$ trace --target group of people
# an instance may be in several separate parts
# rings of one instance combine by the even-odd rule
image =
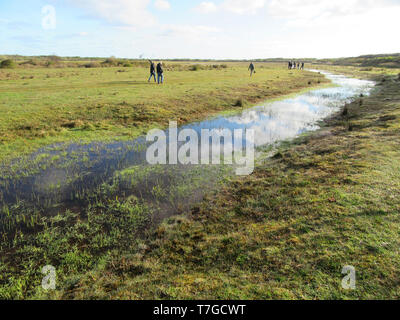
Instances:
[[[304,62],[289,61],[288,64],[288,68],[289,70],[293,69],[304,70],[305,64]],[[255,63],[251,62],[248,69],[250,72],[250,77],[254,74],[252,73],[256,73],[254,64]]]
[[[289,70],[293,69],[304,70],[305,63],[303,62],[289,61],[288,64],[288,68]]]
[[[154,82],[156,82],[159,84],[163,84],[164,80],[164,76],[163,63],[161,62],[158,63],[156,67],[155,63],[153,61],[149,60],[150,64],[150,76],[148,80],[149,83],[154,76]],[[156,78],[156,72],[157,74],[157,81]]]
[[[164,75],[163,64],[162,62],[158,62],[157,67],[153,61],[149,60],[150,64],[150,76],[148,80],[149,83],[153,77],[155,82],[159,84],[163,84],[164,80]],[[288,64],[288,68],[289,70],[294,69],[304,70],[304,66],[305,66],[304,62],[289,61]],[[250,72],[250,77],[255,73],[256,73],[254,64],[255,63],[251,62],[248,69]],[[157,74],[157,80],[156,77],[156,72]]]

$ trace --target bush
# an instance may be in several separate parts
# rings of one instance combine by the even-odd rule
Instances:
[[[103,62],[101,63],[104,64],[115,65],[117,64],[117,60],[114,58],[108,58]]]
[[[197,71],[201,69],[201,66],[199,65],[194,65],[190,66],[189,70],[192,71]]]
[[[102,62],[102,66],[103,65],[111,67],[123,66],[126,63],[113,57],[110,58],[107,58],[106,60]]]
[[[46,67],[57,66],[61,66],[62,59],[59,57],[55,55],[50,55],[52,56],[47,56],[46,59],[45,65]]]
[[[342,112],[342,116],[348,116],[349,112],[348,106],[346,105],[343,110]]]
[[[242,108],[246,105],[246,101],[245,100],[240,98],[240,99],[237,100],[234,105],[236,107],[242,107]]]
[[[61,62],[62,59],[59,57],[55,55],[51,55],[47,57],[47,59],[55,63]]]
[[[38,62],[32,59],[29,60],[21,63],[19,64],[22,65],[28,65],[37,66],[38,64]]]
[[[5,60],[3,60],[0,64],[0,68],[5,69],[10,69],[15,68],[15,62],[13,60],[9,59]]]
[[[89,62],[91,63],[87,63],[83,65],[83,67],[88,68],[99,68],[101,67],[100,63],[96,62]]]
[[[45,62],[45,66],[47,67],[51,67],[52,65],[56,65],[54,64],[56,63],[50,60],[49,60]]]

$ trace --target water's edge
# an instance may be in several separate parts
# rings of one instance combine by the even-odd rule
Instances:
[[[131,141],[124,141],[109,143],[70,144],[43,148],[33,154],[29,159],[29,169],[13,170],[0,176],[0,206],[14,206],[22,203],[45,209],[57,206],[77,205],[87,198],[89,194],[99,192],[105,185],[114,187],[113,192],[120,192],[125,194],[128,189],[137,196],[143,196],[144,189],[167,188],[178,192],[177,185],[191,185],[176,199],[184,199],[192,196],[194,200],[201,199],[203,192],[217,182],[217,178],[228,173],[229,169],[210,166],[151,166],[146,165],[146,144],[144,136]],[[252,129],[256,132],[255,147],[263,147],[273,145],[282,141],[291,140],[304,133],[319,129],[318,122],[337,112],[347,103],[358,96],[369,94],[374,85],[373,81],[359,80],[316,70],[322,73],[333,82],[336,86],[311,90],[293,97],[273,101],[232,114],[224,114],[201,121],[182,126],[178,130],[191,129],[199,134],[204,129],[218,129],[241,130]],[[172,193],[166,201],[170,202],[173,197]],[[171,208],[176,208],[174,202]],[[245,137],[242,142],[246,144]]]

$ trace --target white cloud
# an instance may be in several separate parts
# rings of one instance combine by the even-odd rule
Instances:
[[[133,26],[150,26],[156,22],[154,18],[147,9],[147,8],[151,0],[65,0],[69,3],[86,11],[87,14],[105,20],[110,23],[115,24]]]
[[[269,14],[281,18],[292,19],[292,24],[296,24],[312,20],[323,22],[335,17],[343,17],[349,15],[354,15],[369,12],[372,10],[390,6],[399,6],[399,2],[395,0],[315,0],[270,0],[267,5]]]
[[[221,4],[221,8],[227,11],[241,15],[246,14],[255,14],[266,8],[269,15],[281,18],[305,20],[310,19],[318,19],[323,20],[327,18],[332,17],[358,14],[368,12],[375,9],[400,6],[399,0],[226,0]],[[208,3],[213,4],[216,11],[217,7],[213,2],[204,2],[196,8],[200,9],[202,7],[206,8]]]
[[[171,36],[186,37],[191,38],[204,35],[207,35],[211,33],[217,33],[221,31],[221,30],[215,27],[206,26],[200,25],[193,26],[187,25],[169,25],[164,27],[164,31],[162,35],[165,36]]]
[[[157,0],[155,3],[155,7],[159,10],[169,10],[171,7],[170,3],[168,1],[164,0]]]
[[[213,13],[217,11],[218,9],[217,5],[213,2],[207,2],[207,1],[199,4],[195,9],[198,12],[206,14],[209,13]]]
[[[267,1],[265,0],[225,0],[222,6],[225,10],[238,14],[242,15],[243,14],[256,14],[260,9],[264,8]]]

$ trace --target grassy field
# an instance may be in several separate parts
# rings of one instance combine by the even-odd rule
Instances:
[[[0,298],[9,299],[317,299],[396,299],[400,297],[399,273],[400,223],[399,214],[400,160],[400,79],[395,68],[388,71],[364,70],[360,67],[330,66],[320,65],[321,69],[379,80],[371,97],[360,97],[346,107],[343,113],[327,121],[320,131],[302,136],[291,143],[282,144],[273,157],[264,159],[251,176],[219,182],[220,191],[208,193],[200,203],[189,210],[176,206],[175,213],[182,213],[150,229],[146,229],[155,209],[133,194],[117,194],[121,184],[129,190],[144,182],[146,186],[143,198],[157,199],[159,205],[193,196],[198,187],[204,189],[204,181],[218,174],[212,171],[207,175],[190,173],[192,189],[188,187],[187,179],[175,189],[167,191],[168,184],[180,179],[177,172],[156,168],[150,173],[137,166],[116,172],[112,184],[103,184],[78,206],[67,210],[41,210],[22,203],[0,209]],[[171,118],[185,123],[256,102],[300,91],[326,81],[318,74],[286,70],[283,64],[259,64],[256,76],[250,80],[246,64],[234,63],[213,67],[205,63],[198,67],[180,62],[167,64],[166,85],[147,84],[148,71],[145,67],[61,68],[34,67],[0,70],[1,158],[3,162],[53,142],[129,139],[155,126],[164,127]],[[46,264],[57,266],[57,290],[46,292],[40,286],[42,278],[41,269]],[[349,292],[341,288],[342,268],[345,264],[356,267],[357,289]],[[162,174],[170,176],[152,185],[148,178]]]
[[[228,182],[219,193],[210,195],[187,215],[170,219],[156,229],[134,249],[129,249],[125,254],[110,256],[108,263],[99,263],[94,269],[50,295],[51,298],[208,299],[396,299],[400,297],[399,273],[400,221],[399,217],[400,145],[400,77],[387,76],[379,82],[371,97],[361,97],[347,106],[342,114],[326,121],[326,125],[317,133],[303,136],[289,144],[283,145],[277,153],[258,167],[253,175]],[[356,268],[357,281],[356,290],[343,290],[341,268],[350,264]]]
[[[57,63],[47,68],[47,62],[33,65],[20,60],[14,69],[0,69],[0,138],[0,163],[5,169],[10,161],[12,165],[0,179],[0,186],[6,190],[11,185],[2,179],[11,179],[11,184],[18,184],[22,179],[53,165],[62,158],[68,157],[68,161],[57,168],[58,172],[73,169],[75,162],[85,167],[87,154],[68,154],[63,148],[59,154],[43,151],[33,158],[28,155],[39,147],[57,143],[128,140],[146,132],[150,128],[167,126],[170,120],[177,120],[181,124],[205,118],[215,114],[249,107],[254,103],[299,92],[329,82],[321,75],[309,72],[289,71],[281,64],[257,64],[257,74],[250,79],[246,63],[221,64],[170,62],[166,63],[166,83],[162,86],[147,82],[148,68],[140,64],[128,67],[107,65],[93,67],[92,62],[90,68],[66,67],[71,62]],[[174,213],[184,213],[191,201],[198,198],[224,175],[217,170],[182,172],[154,168],[149,171],[137,166],[116,172],[111,182],[98,185],[95,190],[73,190],[68,207],[49,202],[34,193],[35,203],[18,200],[12,205],[5,204],[0,207],[0,298],[23,299],[42,296],[44,292],[40,287],[43,263],[57,266],[58,282],[62,293],[74,289],[87,274],[103,268],[108,268],[128,252],[133,255],[147,247],[142,234],[156,220]],[[49,183],[50,177],[45,177],[43,186],[48,194],[63,193],[62,180]],[[88,183],[86,174],[79,176],[72,174],[71,179],[81,181],[83,188]],[[122,276],[126,268],[134,272],[135,266],[120,264]],[[41,186],[41,181],[37,180],[35,186]],[[12,162],[18,157],[22,161]]]
[[[43,67],[20,65],[14,69],[0,69],[0,162],[31,152],[40,146],[58,142],[130,139],[148,131],[151,127],[167,127],[169,120],[177,120],[180,124],[204,118],[213,114],[243,106],[249,106],[257,102],[295,92],[326,82],[322,76],[307,72],[287,71],[284,64],[257,64],[257,75],[250,79],[246,63],[223,63],[219,64],[171,62],[166,62],[166,83],[162,86],[147,82],[149,75],[147,64],[143,62],[132,67],[114,66],[94,68],[66,68],[62,65],[49,68]]]

